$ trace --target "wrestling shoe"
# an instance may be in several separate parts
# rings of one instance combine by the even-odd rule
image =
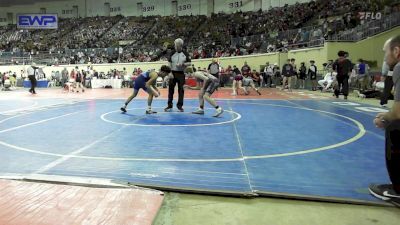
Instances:
[[[172,107],[169,107],[169,106],[165,108],[164,111],[165,112],[172,112]]]
[[[125,107],[121,107],[120,110],[124,113],[128,112],[127,111]]]
[[[216,108],[216,115],[215,113],[214,117],[219,117],[224,111],[220,106],[217,110]]]
[[[204,115],[204,110],[203,109],[199,109],[196,111],[192,112],[192,114]]]
[[[146,114],[156,114],[157,112],[156,111],[152,111],[151,109],[147,110],[146,109]]]
[[[391,184],[384,184],[380,185],[372,184],[369,187],[369,192],[375,197],[384,201],[390,202],[391,203],[399,207],[400,207],[400,194],[396,193]]]
[[[179,113],[180,112],[184,112],[184,110],[181,106],[180,108],[178,108]]]
[[[256,92],[260,95],[262,95],[260,91],[257,89]]]

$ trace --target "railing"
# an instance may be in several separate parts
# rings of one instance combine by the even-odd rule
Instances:
[[[340,32],[340,33],[333,35],[327,38],[327,41],[359,41],[375,35],[391,29],[395,27],[400,26],[400,12],[392,13],[393,14],[383,16],[381,20],[374,20],[360,25],[353,29]]]
[[[400,12],[398,12],[383,16],[381,20],[376,20],[367,22],[352,29],[346,30],[333,35],[328,36],[326,40],[323,38],[312,39],[311,37],[314,30],[320,28],[318,29],[324,30],[322,26],[313,26],[301,28],[302,31],[308,31],[309,33],[310,40],[301,43],[297,42],[288,46],[282,49],[292,49],[304,47],[313,47],[322,46],[325,41],[359,41],[391,29],[400,25]],[[267,34],[257,35],[242,37],[231,38],[231,46],[244,45],[249,42],[261,42],[267,45],[270,43],[275,43],[277,39],[282,40],[286,39],[288,41],[293,40],[299,32],[298,33],[299,29],[294,29],[290,30],[284,31],[277,33],[276,38],[272,38]]]
[[[50,64],[54,64],[61,61],[62,58],[69,58],[74,56],[81,52],[87,55],[95,54],[95,55],[104,53],[107,55],[112,55],[119,52],[119,48],[92,48],[90,49],[68,49],[48,51],[34,52],[17,51],[13,52],[0,52],[0,64],[16,64],[21,65],[29,63],[33,60],[36,62]]]
[[[323,26],[307,26],[309,27],[304,27],[296,29],[287,30],[285,31],[281,31],[277,33],[276,37],[271,38],[269,33],[263,34],[255,35],[243,37],[232,37],[231,40],[231,45],[234,46],[238,45],[243,45],[248,41],[254,42],[258,41],[262,41],[271,42],[278,40],[276,39],[282,40],[286,39],[287,40],[291,40],[295,38],[299,34],[299,30],[303,31],[304,32],[308,31],[309,32],[309,36],[312,36],[312,31],[316,29],[317,28],[321,28],[319,29],[323,30]]]

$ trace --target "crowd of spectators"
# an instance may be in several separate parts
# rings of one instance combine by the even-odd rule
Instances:
[[[392,13],[396,6],[388,7],[388,1],[376,0],[335,0],[329,1],[316,0],[305,3],[298,3],[270,9],[269,11],[238,12],[230,14],[221,13],[215,14],[208,18],[204,16],[130,17],[117,16],[111,17],[96,17],[72,19],[59,19],[59,30],[18,30],[15,25],[0,27],[0,51],[7,52],[27,52],[31,54],[51,54],[54,63],[63,64],[87,63],[144,62],[160,60],[165,60],[166,56],[162,53],[162,49],[171,44],[176,37],[184,38],[186,45],[186,49],[194,59],[244,55],[267,52],[286,51],[294,48],[321,45],[326,40],[338,34],[346,34],[365,22],[360,19],[359,12],[369,11],[374,12]],[[119,41],[126,41],[121,46]]]

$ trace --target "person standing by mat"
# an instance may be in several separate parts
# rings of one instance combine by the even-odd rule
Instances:
[[[400,132],[400,35],[397,36],[392,38],[387,41],[384,46],[386,62],[391,70],[393,70],[394,93],[394,103],[390,111],[386,113],[379,113],[374,120],[374,124],[378,127],[386,130],[386,167],[392,184],[380,184],[382,185],[370,184],[369,189],[370,193],[376,197],[383,200],[388,201],[400,207]]]
[[[288,59],[286,64],[282,67],[282,74],[283,78],[281,90],[284,90],[286,87],[286,82],[289,91],[292,91],[291,82],[292,84],[292,76],[294,76],[294,68],[292,64],[290,59]]]
[[[339,94],[343,92],[344,98],[346,101],[349,93],[349,82],[348,82],[350,74],[352,70],[353,66],[350,60],[347,59],[348,55],[348,53],[343,51],[339,51],[338,54],[339,58],[333,63],[333,70],[337,72],[337,77],[336,77],[338,84],[335,88],[334,95],[335,93],[336,98],[339,98]]]
[[[171,54],[168,60],[172,71],[172,74],[169,80],[168,95],[168,106],[163,110],[166,112],[171,112],[173,107],[173,97],[175,90],[176,83],[178,85],[178,98],[177,107],[180,112],[184,112],[183,106],[184,98],[184,92],[185,76],[184,71],[187,66],[191,66],[191,59],[188,53],[183,51],[183,45],[184,43],[182,39],[179,38],[174,41],[175,47],[175,51],[171,53]]]
[[[316,91],[317,89],[317,72],[318,70],[315,64],[315,61],[313,60],[311,60],[310,63],[311,64],[308,70],[308,77],[310,78],[312,85],[312,91]]]
[[[31,84],[31,88],[29,90],[30,93],[35,94],[36,94],[35,88],[37,84],[36,76],[38,68],[40,67],[37,67],[36,63],[32,62],[30,67],[27,69],[28,79],[29,79]]]
[[[84,87],[82,83],[84,79],[83,71],[83,69],[81,74],[81,72],[78,68],[77,66],[76,68],[75,81],[76,86],[75,86],[77,94],[78,92],[79,94],[79,90],[80,88],[82,93],[85,92]]]

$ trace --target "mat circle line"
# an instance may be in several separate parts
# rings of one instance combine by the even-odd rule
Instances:
[[[358,121],[352,118],[342,115],[335,113],[319,110],[308,108],[292,106],[273,104],[251,103],[244,103],[240,102],[239,104],[252,104],[257,105],[292,108],[323,113],[332,115],[340,117],[349,120],[355,124],[359,131],[356,135],[344,141],[331,145],[315,148],[293,152],[284,153],[276,154],[271,154],[251,156],[246,156],[239,158],[200,159],[193,159],[171,158],[135,158],[113,157],[90,156],[80,155],[68,155],[39,151],[26,148],[14,145],[1,141],[0,140],[0,145],[8,147],[18,151],[22,151],[32,153],[43,155],[59,157],[66,157],[84,159],[100,160],[117,161],[138,161],[161,162],[230,162],[247,160],[260,159],[283,157],[291,156],[300,155],[329,150],[343,146],[354,142],[358,140],[363,137],[366,133],[365,127]]]

